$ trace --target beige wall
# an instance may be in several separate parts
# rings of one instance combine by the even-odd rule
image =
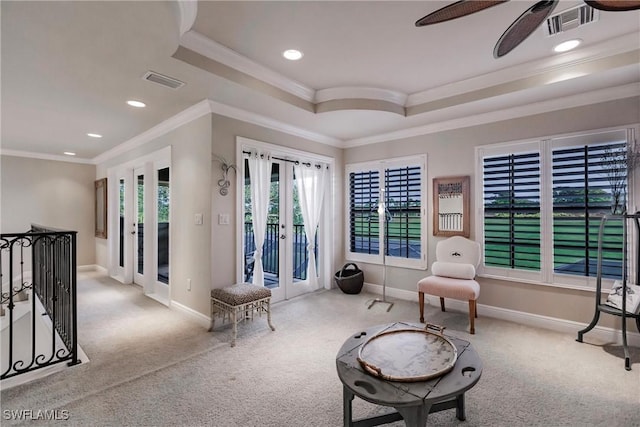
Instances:
[[[95,166],[75,163],[35,159],[1,155],[1,207],[0,213],[2,233],[17,233],[29,230],[31,222],[61,229],[77,231],[77,264],[81,266],[95,264],[94,223],[94,192]]]
[[[342,245],[343,225],[343,191],[342,187],[344,168],[342,158],[343,150],[251,124],[217,115],[213,115],[212,128],[212,153],[235,163],[239,161],[236,157],[236,137],[240,136],[246,138],[325,156],[335,158],[333,189],[334,199],[331,204],[335,207],[330,214],[329,222],[334,226],[333,241],[335,252],[334,259],[330,260],[332,269],[342,262],[344,250]],[[212,212],[213,218],[212,253],[213,287],[221,287],[235,282],[236,270],[236,222],[238,215],[236,205],[237,186],[234,175],[228,196],[219,195],[217,182],[221,177],[220,163],[214,163],[212,178],[213,203]],[[217,218],[219,213],[230,213],[230,225],[218,225]]]
[[[420,136],[372,145],[357,147],[345,150],[345,164],[427,153],[428,183],[435,177],[462,175],[471,175],[471,213],[477,207],[473,189],[476,185],[474,146],[501,142],[525,140],[581,131],[633,124],[638,122],[640,115],[640,103],[637,97],[523,118]],[[484,279],[479,279],[482,287],[479,303],[491,306],[580,322],[588,322],[593,314],[594,294],[590,292],[562,289],[551,287]],[[414,291],[418,280],[430,273],[425,271],[388,267],[387,272],[387,287]],[[435,260],[435,246],[439,238],[432,236],[432,200],[429,192],[427,206],[428,266]],[[382,271],[381,266],[362,264],[366,282],[382,284]],[[475,237],[475,215],[471,214],[471,239]],[[603,319],[604,326],[613,319]]]
[[[218,115],[206,115],[140,147],[98,165],[96,173],[97,179],[106,176],[109,168],[126,163],[170,145],[172,149],[171,216],[171,266],[170,271],[171,299],[204,315],[209,316],[209,289],[228,285],[236,282],[236,196],[237,186],[234,173],[230,175],[231,185],[229,193],[226,197],[219,194],[217,182],[221,177],[220,163],[211,161],[212,153],[236,163],[236,137],[238,136],[336,158],[337,188],[340,202],[336,207],[331,219],[339,229],[333,243],[336,248],[336,260],[331,260],[333,265],[342,259],[342,177],[343,171],[342,150]],[[103,239],[95,239],[99,264],[107,267],[107,242]],[[218,225],[219,213],[228,213],[230,218],[230,225]],[[195,213],[204,213],[204,226],[193,225]],[[192,289],[188,292],[186,284],[188,278],[192,279]]]
[[[170,212],[171,217],[170,238],[170,279],[171,299],[176,302],[203,314],[209,314],[209,297],[211,278],[210,268],[211,252],[210,240],[211,232],[211,115],[206,115],[182,126],[142,146],[100,164],[97,169],[97,177],[105,177],[109,168],[130,162],[171,145],[171,185]],[[107,242],[103,239],[95,239],[95,244],[98,249],[98,264],[107,268]],[[194,219],[195,213],[202,213],[204,217],[204,225],[196,225]],[[187,279],[192,279],[191,290],[187,290]]]

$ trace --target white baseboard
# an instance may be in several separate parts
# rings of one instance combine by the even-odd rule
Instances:
[[[170,309],[180,312],[187,315],[190,318],[196,322],[200,325],[208,329],[211,323],[211,318],[188,307],[175,301],[171,301],[170,305]]]
[[[91,264],[89,265],[85,265],[77,266],[77,272],[90,272],[95,271],[99,273],[104,274],[106,275],[108,271],[107,270],[106,268],[96,264]]]
[[[577,336],[577,331],[583,329],[588,324],[567,320],[507,309],[488,305],[478,304],[478,316],[485,316],[534,327],[552,330]],[[620,330],[606,327],[596,326],[585,337],[592,337],[599,342],[622,344],[622,334]],[[387,287],[385,291],[387,296],[409,301],[417,301],[417,291],[412,291]],[[463,301],[447,299],[447,309],[451,308],[453,311],[468,312],[468,303]],[[630,346],[640,346],[640,333],[627,330],[627,341]],[[374,294],[382,294],[382,285],[364,283],[364,289]],[[425,295],[425,302],[439,308],[439,297]]]

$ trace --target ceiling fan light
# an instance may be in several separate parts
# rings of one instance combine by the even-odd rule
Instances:
[[[555,46],[553,50],[558,53],[566,52],[575,48],[581,44],[582,40],[580,39],[571,39],[573,40],[568,40],[561,43]]]

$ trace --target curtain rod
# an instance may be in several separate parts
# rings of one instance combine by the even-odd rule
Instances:
[[[312,163],[308,162],[302,162],[298,160],[294,160],[273,156],[271,156],[272,159],[284,161],[293,163],[297,165],[301,164],[308,167],[311,167]],[[253,153],[248,151],[243,151],[243,154],[247,154],[250,155]],[[315,164],[316,168],[320,169],[322,166],[319,164]],[[264,157],[264,154],[260,154],[261,157]],[[327,164],[327,169],[329,169],[328,165]]]

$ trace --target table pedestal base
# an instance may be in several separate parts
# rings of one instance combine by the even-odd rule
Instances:
[[[409,407],[395,407],[396,411],[387,414],[356,420],[352,420],[352,402],[355,396],[347,387],[343,387],[343,413],[344,427],[372,427],[397,421],[404,420],[407,427],[423,427],[426,425],[428,414],[455,408],[457,420],[465,421],[465,413],[464,392],[452,399],[434,404],[413,406]]]

